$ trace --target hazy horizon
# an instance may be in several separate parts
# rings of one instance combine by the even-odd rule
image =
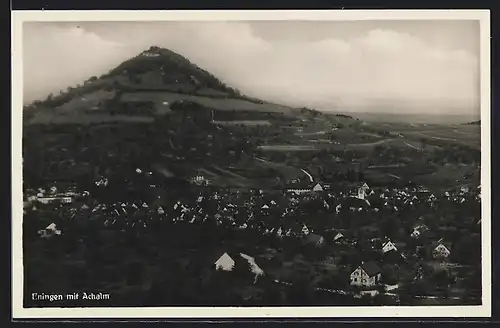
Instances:
[[[432,21],[288,21],[214,22],[24,22],[23,31],[24,102],[29,103],[83,82],[92,75],[99,76],[153,45],[167,48],[179,53],[245,94],[278,103],[299,107],[305,106],[326,111],[408,114],[418,114],[479,116],[479,21]]]

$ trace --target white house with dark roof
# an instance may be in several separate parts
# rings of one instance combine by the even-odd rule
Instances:
[[[385,242],[382,247],[382,252],[385,253],[392,251],[397,251],[397,248],[395,244],[390,240],[389,240]]]
[[[333,239],[334,241],[338,241],[342,239],[343,237],[344,239],[344,234],[343,236],[342,232],[338,232],[334,237]]]
[[[412,232],[411,235],[412,238],[417,239],[422,235],[422,233],[426,232],[429,230],[427,226],[425,224],[421,224],[414,227]]]
[[[42,238],[46,238],[51,237],[55,235],[61,235],[61,230],[57,229],[56,224],[54,223],[52,223],[49,225],[44,229],[38,231],[38,233]]]
[[[445,259],[449,257],[451,253],[450,246],[446,243],[441,240],[440,239],[435,245],[432,251],[432,254],[435,259]]]
[[[381,273],[382,272],[379,266],[374,262],[366,262],[368,263],[363,263],[359,266],[351,273],[350,278],[350,283],[352,286],[365,287],[372,287],[377,285],[380,283]]]

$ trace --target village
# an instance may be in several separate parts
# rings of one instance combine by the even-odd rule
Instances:
[[[239,270],[240,262],[251,272],[237,286],[258,286],[266,281],[285,286],[302,283],[317,292],[351,296],[362,300],[360,304],[441,304],[445,302],[480,302],[481,290],[480,185],[476,189],[461,185],[454,190],[430,191],[423,187],[389,188],[371,187],[365,182],[346,184],[318,181],[289,181],[288,188],[280,190],[236,189],[212,187],[209,180],[201,175],[193,175],[188,188],[167,188],[151,182],[153,173],[138,167],[135,172],[140,182],[135,185],[143,199],[120,201],[103,200],[96,191],[106,191],[109,182],[105,176],[94,182],[95,190],[76,190],[75,186],[55,184],[25,192],[25,226],[28,230],[26,240],[34,239],[55,241],[65,238],[82,239],[85,231],[93,241],[96,236],[105,233],[132,235],[147,242],[152,234],[162,233],[164,239],[180,238],[183,249],[179,253],[196,250],[200,255],[187,261],[190,266],[202,266],[201,272],[214,271],[229,274]],[[259,292],[254,290],[243,299],[259,303]],[[57,247],[63,252],[62,243]]]

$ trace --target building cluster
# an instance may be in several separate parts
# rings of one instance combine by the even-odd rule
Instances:
[[[82,219],[101,222],[103,227],[116,229],[122,231],[147,228],[152,222],[168,222],[172,224],[214,224],[222,228],[258,231],[262,236],[275,237],[276,239],[293,238],[302,240],[304,244],[316,247],[323,247],[328,244],[354,246],[363,241],[350,237],[350,232],[343,229],[323,230],[307,223],[307,217],[315,214],[303,208],[305,203],[315,200],[322,205],[322,209],[333,221],[345,211],[352,213],[388,211],[394,213],[408,206],[425,203],[431,208],[442,199],[460,204],[467,200],[480,200],[480,188],[475,189],[464,187],[454,191],[450,190],[438,194],[422,188],[386,189],[372,188],[366,183],[362,183],[348,190],[334,191],[328,185],[313,181],[308,188],[296,189],[292,188],[272,193],[261,190],[249,192],[217,190],[205,187],[207,179],[200,175],[193,178],[200,193],[192,199],[186,199],[185,196],[173,194],[153,200],[149,199],[117,202],[109,204],[100,203],[87,191],[79,192],[70,187],[62,193],[54,186],[44,189],[26,191],[25,210],[37,211],[39,207],[50,207],[56,204],[60,208],[68,208],[68,220]],[[350,277],[350,285],[370,288],[379,284],[381,277],[381,269],[377,263],[368,261],[354,268]],[[213,263],[218,270],[231,271],[234,266],[234,258],[242,258],[249,263],[256,280],[265,272],[250,255],[225,253]],[[395,253],[404,258],[409,255],[400,244],[387,238],[381,239],[374,238],[371,242],[373,248],[382,254]],[[446,260],[452,252],[451,245],[442,239],[430,243],[432,257],[436,260]],[[64,233],[55,221],[38,232],[44,238],[59,236]],[[414,225],[410,235],[411,239],[419,239],[430,230],[424,223]],[[109,181],[104,177],[94,182],[97,187],[106,188]],[[159,186],[149,185],[154,189]],[[138,173],[143,171],[138,168]]]

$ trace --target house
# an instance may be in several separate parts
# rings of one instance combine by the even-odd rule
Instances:
[[[446,245],[446,243],[439,241],[433,249],[432,254],[435,259],[444,259],[449,257],[451,253],[449,245]]]
[[[293,180],[292,183],[288,184],[287,191],[289,193],[300,195],[299,194],[311,193],[312,189],[310,183],[310,182],[304,180],[296,179],[298,180]]]
[[[308,233],[305,239],[306,243],[314,245],[318,247],[321,247],[324,243],[324,237],[321,236],[313,233],[310,233],[309,235]]]
[[[159,48],[155,46],[151,46],[150,48],[142,52],[141,55],[147,57],[156,57],[160,56],[159,49]]]
[[[380,283],[381,273],[381,269],[375,262],[371,262],[363,263],[359,266],[351,273],[350,278],[350,283],[352,286],[365,287],[371,287],[375,286]]]
[[[367,192],[363,189],[362,188],[358,188],[358,192],[356,197],[360,199],[364,200],[366,196],[368,196]]]
[[[373,194],[373,192],[367,192],[371,189],[370,188],[366,183],[362,183],[364,184],[360,186],[357,191],[357,198],[362,199],[366,199],[364,198],[370,194]]]
[[[313,190],[315,192],[320,192],[324,190],[322,186],[318,183],[313,187],[312,191]]]
[[[38,233],[42,238],[46,238],[51,237],[55,235],[61,235],[61,231],[58,229],[57,228],[55,223],[52,223],[49,225],[44,229],[38,231]]]
[[[397,247],[396,246],[392,241],[389,240],[383,244],[382,247],[382,252],[385,253],[392,251],[397,251]]]
[[[106,187],[107,186],[109,182],[107,178],[104,177],[97,181],[95,181],[96,186],[102,186]]]
[[[425,225],[418,225],[414,227],[412,232],[410,236],[415,239],[418,239],[421,235],[429,230],[427,226]]]
[[[333,239],[334,241],[338,241],[343,238],[344,238],[344,234],[343,236],[342,232],[338,232]]]
[[[197,185],[207,185],[209,184],[209,180],[204,177],[205,176],[199,175],[195,175],[191,180],[191,182]]]
[[[62,196],[56,196],[52,197],[39,197],[37,201],[43,204],[47,204],[58,201],[65,204],[72,203],[73,201],[72,197]]]
[[[303,225],[301,232],[305,235],[307,235],[311,232],[310,231],[306,225]]]
[[[228,271],[232,271],[234,267],[235,263],[235,261],[226,253],[224,253],[215,263],[216,270]]]
[[[303,189],[305,188],[299,189],[293,188],[291,189],[287,189],[287,192],[290,193],[295,194],[297,195],[306,193],[310,193],[312,191],[309,189]]]

